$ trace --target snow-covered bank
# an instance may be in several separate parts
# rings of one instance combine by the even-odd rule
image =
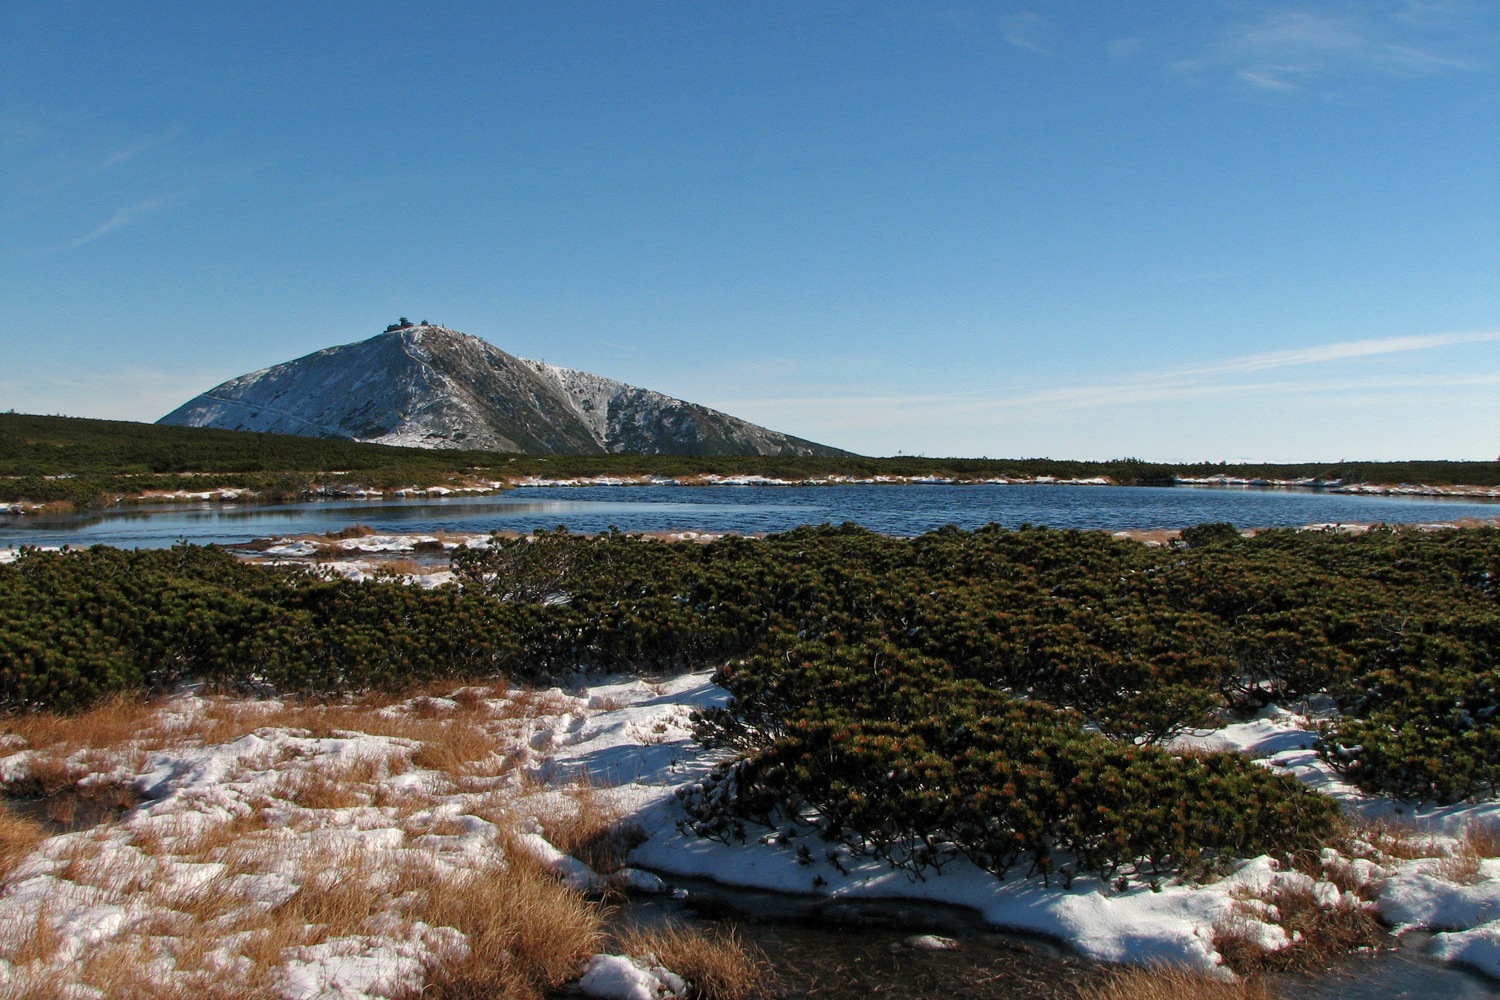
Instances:
[[[14,735],[0,739],[0,779],[15,780],[48,768],[83,776],[82,788],[128,788],[140,801],[111,824],[50,837],[19,861],[0,896],[0,993],[34,983],[78,984],[91,974],[88,956],[115,952],[150,957],[139,972],[166,987],[192,985],[195,975],[233,975],[266,932],[264,918],[339,870],[378,899],[368,916],[334,930],[298,925],[268,972],[268,989],[284,997],[377,997],[414,989],[471,945],[464,931],[423,917],[410,894],[380,889],[397,872],[412,883],[489,870],[521,852],[581,890],[599,887],[606,876],[637,890],[658,888],[649,875],[630,869],[600,874],[559,850],[584,803],[637,829],[644,840],[629,853],[629,863],[661,873],[841,900],[910,899],[965,905],[988,924],[1056,937],[1085,955],[1112,962],[1166,962],[1224,975],[1214,933],[1231,916],[1246,923],[1244,900],[1265,899],[1281,888],[1306,888],[1327,905],[1355,903],[1347,890],[1256,858],[1215,884],[1114,885],[1093,877],[1000,880],[957,859],[923,881],[815,841],[802,853],[776,830],[751,828],[745,842],[718,843],[681,832],[678,791],[706,777],[720,758],[692,742],[690,714],[728,699],[705,672],[656,681],[622,678],[539,692],[480,687],[361,708],[302,711],[281,704],[184,695],[159,704],[114,739],[57,755]],[[1475,822],[1500,819],[1500,802],[1420,809],[1352,790],[1314,756],[1305,717],[1271,708],[1253,720],[1188,738],[1186,744],[1240,749],[1338,798],[1352,815],[1407,824],[1405,857],[1371,848],[1360,857],[1324,856],[1325,866],[1367,885],[1379,914],[1398,929],[1431,928],[1430,954],[1500,976],[1500,860],[1461,858],[1461,836]],[[671,994],[675,973],[644,960],[605,955],[573,970],[601,993],[651,981],[651,997]],[[1259,908],[1249,928],[1267,948],[1289,943],[1271,907]],[[199,919],[207,889],[217,897],[212,920]],[[478,734],[476,745],[454,743],[462,733]]]
[[[667,703],[700,680],[663,687],[630,680],[576,693],[462,687],[443,696],[327,707],[185,695],[147,706],[109,705],[78,723],[18,724],[0,740],[0,780],[57,785],[48,813],[66,824],[75,802],[109,801],[131,806],[113,821],[48,837],[16,857],[10,829],[0,899],[0,996],[111,996],[123,974],[133,989],[204,995],[233,982],[249,994],[302,998],[407,996],[465,963],[486,930],[449,922],[452,896],[481,889],[503,907],[507,898],[540,905],[506,881],[516,857],[554,872],[563,885],[586,892],[603,887],[602,877],[557,848],[592,811],[593,789],[565,779],[548,786],[552,748],[572,742],[590,717],[608,716],[631,734],[669,733],[688,709]],[[622,871],[614,877],[638,890],[660,884],[644,873]],[[568,974],[583,974],[586,956]]]
[[[1267,896],[1279,887],[1311,882],[1305,874],[1278,870],[1270,858],[1253,859],[1227,878],[1209,885],[1173,884],[1120,888],[1094,877],[1077,877],[1069,887],[1017,875],[1001,880],[957,858],[923,882],[872,859],[855,858],[817,843],[811,854],[801,853],[775,829],[752,831],[744,844],[714,842],[681,832],[675,792],[708,771],[713,759],[687,741],[685,708],[722,703],[725,694],[700,674],[698,682],[652,708],[669,712],[652,721],[653,739],[639,741],[642,719],[608,714],[590,720],[553,758],[555,768],[583,772],[615,786],[612,793],[649,835],[630,857],[637,863],[663,873],[706,878],[727,884],[842,899],[912,899],[968,906],[991,925],[1055,937],[1088,956],[1111,962],[1167,962],[1212,972],[1221,966],[1213,942],[1216,926],[1241,910],[1239,899]],[[1433,956],[1462,962],[1500,978],[1500,861],[1487,860],[1465,881],[1445,881],[1442,859],[1455,849],[1466,825],[1500,820],[1500,802],[1421,808],[1364,794],[1341,781],[1310,749],[1314,737],[1304,717],[1272,709],[1257,720],[1195,737],[1188,743],[1239,749],[1337,798],[1352,815],[1371,820],[1395,820],[1427,835],[1428,858],[1325,859],[1331,866],[1354,865],[1371,885],[1379,914],[1401,931],[1419,928],[1457,932],[1436,935],[1431,949]],[[1269,918],[1261,935],[1272,947],[1291,942]],[[1326,881],[1316,888],[1332,904],[1349,897]]]
[[[1236,477],[1225,474],[1203,477],[1173,476],[1173,482],[1178,485],[1234,488],[1310,490],[1349,495],[1403,496],[1422,497],[1447,497],[1469,499],[1500,499],[1500,487],[1456,484],[1386,483],[1347,482],[1340,480],[1322,480],[1314,478],[1285,479]]]
[[[1108,477],[1060,478],[1046,475],[1026,477],[962,477],[931,475],[888,475],[860,476],[833,474],[792,479],[752,474],[699,474],[671,477],[642,475],[559,477],[530,476],[509,478],[508,482],[511,487],[558,488],[614,486],[750,486],[785,487],[872,485],[1055,485],[1100,486],[1117,485]]]

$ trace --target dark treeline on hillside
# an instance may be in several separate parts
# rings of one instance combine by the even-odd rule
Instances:
[[[704,475],[757,475],[793,480],[831,476],[932,476],[974,480],[1002,477],[1108,478],[1123,485],[1169,485],[1175,476],[1202,477],[1220,474],[1250,479],[1312,479],[1350,482],[1500,485],[1500,462],[1350,462],[1238,465],[1219,463],[1167,464],[1128,459],[1094,462],[1042,458],[1016,459],[840,456],[803,458],[640,455],[543,456],[396,447],[336,440],[64,417],[0,413],[0,501],[66,501],[88,507],[147,490],[182,488],[184,474],[195,477],[191,488],[227,487],[253,489],[269,500],[294,496],[313,485],[388,488],[450,484],[456,481],[533,475],[562,478],[607,475],[699,476]]]
[[[461,585],[435,588],[331,578],[295,569],[246,566],[217,549],[29,551],[0,568],[0,708],[73,710],[120,691],[161,691],[195,678],[229,690],[326,695],[464,676],[551,681],[581,668],[654,674],[714,666],[734,701],[699,718],[699,738],[737,753],[687,801],[692,829],[708,837],[736,838],[753,822],[810,832],[850,850],[873,852],[918,875],[959,853],[998,873],[1019,863],[1046,874],[1056,854],[1072,856],[1085,871],[1200,874],[1217,858],[1316,848],[1336,829],[1334,804],[1234,753],[1174,754],[1165,743],[1174,733],[1318,695],[1338,707],[1322,731],[1321,754],[1351,781],[1373,792],[1448,802],[1500,789],[1500,530],[1378,530],[1362,536],[1278,530],[1243,539],[1228,524],[1190,528],[1176,548],[1152,548],[1099,532],[949,528],[902,540],[845,524],[701,545],[559,531],[457,551],[452,566]]]
[[[1156,463],[1133,459],[1086,461],[1045,458],[933,458],[912,456],[811,458],[642,456],[523,456],[507,467],[511,472],[547,476],[579,476],[605,474],[642,474],[671,476],[759,474],[792,480],[832,475],[868,478],[878,476],[933,476],[969,480],[1050,476],[1065,479],[1106,477],[1122,485],[1171,485],[1176,477],[1197,478],[1219,475],[1249,479],[1278,480],[1310,479],[1322,482],[1409,483],[1486,486],[1500,485],[1500,462],[1421,461],[1230,464],[1226,463]]]
[[[375,471],[400,468],[439,474],[473,464],[473,453],[444,453],[423,449],[369,445],[346,440],[166,426],[133,422],[7,413],[0,415],[0,475],[17,476],[178,473],[241,473],[338,470]]]
[[[24,500],[37,502],[64,501],[91,507],[145,491],[223,487],[255,490],[266,499],[294,498],[315,482],[330,480],[380,488],[440,484],[480,465],[503,466],[506,456],[373,445],[344,440],[153,425],[136,422],[0,413],[0,502]]]

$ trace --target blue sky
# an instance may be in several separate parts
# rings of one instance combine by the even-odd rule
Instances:
[[[151,420],[226,378],[378,332],[402,314],[471,332],[513,353],[620,378],[861,453],[1185,460],[1495,459],[1500,442],[1500,5],[1488,0],[1067,2],[683,2],[95,4],[0,2],[0,409]]]

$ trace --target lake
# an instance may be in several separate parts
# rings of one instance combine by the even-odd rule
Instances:
[[[524,487],[493,495],[320,501],[270,505],[203,502],[125,506],[71,515],[0,515],[0,547],[104,544],[129,548],[167,547],[176,542],[235,544],[262,537],[322,533],[362,523],[384,533],[527,531],[564,525],[575,532],[594,533],[615,526],[626,532],[663,531],[753,533],[785,531],[803,524],[857,522],[882,533],[913,536],[951,523],[969,529],[993,522],[1014,528],[1024,523],[1082,529],[1173,529],[1222,520],[1243,527],[1286,527],[1317,523],[1421,523],[1500,517],[1500,503],[1425,497],[1355,496],[1296,489],[973,484],[969,485],[904,484],[816,486],[624,486]]]

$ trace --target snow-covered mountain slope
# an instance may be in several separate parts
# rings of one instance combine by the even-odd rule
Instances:
[[[441,327],[417,325],[396,328],[361,342],[335,347],[230,380],[194,398],[157,422],[166,424],[303,435],[432,448],[462,448],[511,452],[574,454],[586,453],[832,455],[844,452],[758,426],[708,408],[592,374],[514,357],[478,338]]]

